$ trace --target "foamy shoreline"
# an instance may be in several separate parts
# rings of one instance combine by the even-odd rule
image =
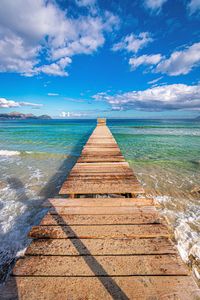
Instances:
[[[0,156],[11,156],[20,155],[20,151],[16,151],[6,150],[0,150]]]

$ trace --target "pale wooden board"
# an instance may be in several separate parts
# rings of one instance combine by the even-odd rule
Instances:
[[[98,167],[95,167],[91,166],[95,163],[84,163],[85,166],[81,167],[82,168],[74,167],[70,173],[70,174],[75,173],[89,173],[87,172],[94,173],[102,173],[102,175],[108,173],[110,173],[114,175],[115,173],[120,174],[120,173],[125,174],[130,174],[134,175],[133,171],[130,168],[126,167],[119,167],[114,166],[110,168],[111,167],[105,167],[101,166],[101,162],[100,162]],[[116,163],[116,162],[113,162],[113,164]],[[117,162],[119,163],[121,163],[122,162]],[[103,161],[102,163],[104,163]]]
[[[0,300],[12,300],[16,299],[21,300],[79,300],[97,300],[101,299],[108,300],[116,299],[127,300],[129,299],[140,300],[195,300],[200,299],[200,293],[196,284],[191,276],[137,276],[129,277],[78,277],[74,278],[66,277],[11,277],[5,286],[0,287]]]
[[[77,198],[73,199],[65,198],[50,198],[44,202],[43,205],[44,207],[57,206],[55,207],[62,206],[66,207],[71,206],[110,206],[114,207],[119,206],[131,206],[135,207],[142,206],[152,206],[156,205],[154,199],[150,198]]]
[[[117,169],[99,169],[101,168],[95,169],[90,168],[87,168],[83,169],[74,169],[74,170],[70,172],[69,176],[76,175],[87,175],[98,176],[98,175],[102,176],[102,178],[106,175],[113,176],[113,178],[118,175],[133,176],[133,177],[137,182],[137,179],[133,172],[131,170]]]
[[[115,139],[112,134],[111,131],[109,135],[108,133],[103,135],[103,138],[102,137],[102,135],[93,134],[95,133],[93,132],[89,138],[88,141],[94,139],[102,139],[102,141],[104,137],[104,139],[111,139],[115,141]]]
[[[70,215],[68,214],[75,215],[128,215],[126,216],[132,215],[139,212],[143,211],[138,209],[140,208],[129,206],[122,206],[118,207],[112,206],[107,207],[105,206],[98,206],[92,207],[93,206],[82,207],[78,207],[80,206],[75,207],[71,206],[72,207],[54,207],[50,208],[49,212],[53,214],[65,214]],[[148,208],[147,206],[145,212],[147,213],[152,211],[152,207],[149,207],[149,211]]]
[[[13,270],[13,274],[16,276],[25,276],[23,275],[40,276],[116,276],[147,275],[188,275],[189,273],[188,269],[176,254],[170,254],[164,255],[158,254],[160,255],[144,255],[110,256],[33,256],[27,256],[24,258],[18,260]]]
[[[63,239],[42,239],[34,240],[30,245],[26,251],[26,255],[89,255],[87,254],[96,255],[120,255],[143,254],[173,254],[177,253],[172,241],[166,238],[151,238],[147,239],[83,239],[79,240]]]
[[[121,156],[106,156],[108,157],[102,156],[95,156],[95,157],[92,155],[88,155],[86,156],[82,156],[76,161],[79,162],[104,162],[108,161],[113,162],[121,162],[125,161],[123,157]]]
[[[118,194],[131,193],[136,195],[137,194],[143,194],[145,193],[143,188],[138,184],[139,185],[130,185],[130,183],[123,184],[123,183],[116,182],[118,183],[104,183],[102,182],[101,184],[97,183],[89,182],[84,184],[80,182],[75,183],[73,184],[65,182],[62,187],[59,193],[60,195],[69,194],[114,194],[114,193]]]
[[[113,148],[120,149],[117,143],[115,143],[117,142],[113,140],[109,140],[105,138],[103,139],[98,139],[88,140],[88,142],[83,146],[83,150],[84,149],[92,147],[97,148],[101,148],[105,147],[105,149]]]
[[[104,175],[101,173],[94,173],[96,174],[90,173],[71,173],[68,178],[67,181],[67,182],[70,180],[85,180],[104,180],[104,181],[109,180],[113,181],[114,180],[130,180],[136,182],[138,182],[134,175],[130,174],[109,174],[105,173]]]
[[[95,175],[93,176],[88,174],[87,176],[82,176],[82,173],[80,176],[76,174],[77,175],[70,175],[68,179],[66,185],[70,186],[73,185],[78,184],[80,185],[79,188],[86,183],[87,184],[98,184],[98,185],[102,183],[105,185],[112,184],[114,185],[118,183],[118,184],[129,185],[127,184],[132,184],[132,186],[139,186],[139,184],[137,180],[133,177],[130,175],[131,176],[121,175],[122,174],[118,175],[112,176],[105,174],[104,179],[99,175]]]
[[[154,212],[149,212],[143,213],[137,212],[131,215],[70,215],[72,214],[66,215],[57,215],[47,214],[42,220],[40,224],[41,225],[114,225],[133,224],[131,225],[138,224],[155,224],[164,223],[164,220],[158,213]]]
[[[91,177],[97,176],[101,176],[103,178],[105,176],[112,176],[113,180],[116,176],[131,176],[131,178],[137,182],[139,181],[137,179],[131,171],[127,172],[123,170],[115,170],[117,171],[110,170],[100,169],[102,170],[85,169],[83,170],[75,170],[71,171],[69,176],[93,176]],[[67,182],[68,178],[67,180],[64,182]]]
[[[90,151],[90,149],[88,150],[87,148],[88,152],[92,152],[92,153],[83,153],[79,156],[81,157],[88,156],[92,156],[92,154],[93,156],[93,151]],[[117,156],[123,158],[125,157],[121,154],[123,153],[114,154],[116,153],[109,153],[110,155],[110,157],[115,157]],[[100,152],[95,155],[103,157],[106,155],[103,155],[105,154]],[[106,156],[107,158],[108,156],[108,155]],[[112,163],[112,161],[109,162]],[[97,150],[96,152],[98,152]],[[124,161],[125,163],[125,160]]]
[[[118,147],[116,148],[120,149],[118,145],[115,140],[105,138],[103,139],[89,139],[87,143],[85,145],[83,149],[88,146],[90,147],[90,146],[107,147]]]
[[[101,173],[102,175],[102,176],[107,173],[109,174],[113,174],[114,176],[115,172],[117,174],[134,175],[131,169],[127,167],[126,168],[122,167],[118,168],[115,167],[111,168],[99,166],[100,167],[94,167],[94,168],[91,166],[93,163],[85,163],[85,165],[87,164],[87,166],[79,168],[73,168],[73,171],[72,169],[71,174],[76,173],[94,173],[95,176],[95,173]],[[113,164],[115,163],[117,162],[113,162]],[[104,163],[103,161],[102,163]],[[135,175],[134,177],[136,177]],[[100,163],[101,165],[101,162]]]
[[[104,148],[106,147],[102,148],[98,147],[99,148],[88,148],[84,149],[81,155],[83,156],[86,155],[93,155],[110,156],[115,156],[113,155],[117,156],[121,155],[122,157],[122,154],[120,150],[118,149]]]
[[[93,163],[76,163],[74,167],[72,169],[71,173],[76,172],[87,172],[102,173],[106,173],[106,172],[115,174],[116,173],[121,173],[134,174],[132,169],[127,165],[126,166],[126,162],[105,162],[95,163],[91,162]]]
[[[170,237],[170,233],[166,225],[162,224],[145,224],[141,225],[102,225],[104,226],[96,225],[75,225],[53,226],[35,226],[30,230],[29,236],[33,238],[141,238],[164,237]]]
[[[95,155],[104,156],[122,156],[122,155],[121,151],[120,151],[116,149],[110,149],[110,148],[108,149],[102,148],[102,151],[101,148],[97,149],[93,149],[95,148],[91,149],[85,149],[82,153],[81,155],[83,156],[88,155],[93,155],[97,156]]]
[[[113,137],[106,137],[108,136],[101,137],[97,137],[91,136],[88,140],[86,144],[86,145],[92,143],[100,143],[104,144],[111,143],[118,145]]]
[[[126,162],[122,162],[118,163],[95,163],[86,165],[85,163],[76,163],[76,165],[74,165],[78,168],[85,167],[95,167],[93,168],[99,167],[103,167],[101,168],[108,167],[129,167],[129,164]]]
[[[105,144],[105,140],[104,142],[96,140],[96,141],[87,142],[85,146],[84,145],[83,149],[98,148],[98,149],[101,148],[105,148],[105,149],[109,148],[114,149],[112,148],[119,149],[120,149],[116,142],[108,141],[107,140]]]
[[[121,165],[125,163],[126,162],[113,162],[109,163],[105,162],[102,162],[98,163],[77,163],[73,168],[71,172],[89,172],[87,171],[96,172],[101,172],[105,173],[108,172],[112,173],[111,172],[115,173],[115,172],[119,173],[121,172],[125,172],[133,174],[133,171],[129,166],[125,165]],[[120,165],[117,165],[118,164]]]
[[[100,155],[104,156],[109,155],[122,155],[120,150],[118,149],[112,149],[108,148],[110,149],[100,148],[92,148],[88,149],[88,148],[83,150],[81,155]]]
[[[91,141],[102,141],[102,143],[108,140],[112,140],[115,141],[114,137],[112,135],[104,134],[100,135],[96,135],[92,134],[88,140],[88,142]]]
[[[113,156],[117,156],[121,155],[121,151],[113,150],[112,151],[106,150],[107,151],[103,150],[104,151],[96,150],[90,150],[86,149],[88,150],[84,150],[81,155],[84,156],[92,155],[95,156],[101,156],[106,157]]]
[[[120,149],[119,148],[115,148],[95,147],[92,148],[91,146],[90,148],[88,147],[86,148],[84,148],[83,152],[82,150],[82,155],[87,154],[98,153],[96,154],[101,153],[102,155],[111,154],[116,154],[120,155],[121,153]]]

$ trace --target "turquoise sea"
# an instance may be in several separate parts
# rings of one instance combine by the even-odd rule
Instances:
[[[45,198],[55,195],[66,175],[78,157],[84,145],[96,124],[96,120],[32,120],[16,121],[0,121],[0,262],[0,276],[5,273],[16,257],[22,255],[30,241],[27,237],[27,233],[33,225],[38,223],[45,212],[41,205]],[[200,189],[200,122],[187,120],[120,120],[108,120],[108,124],[123,153],[143,185],[148,195],[155,197],[161,204],[161,212],[167,217],[174,228],[178,247],[183,259],[187,261],[193,265],[193,269],[197,276],[199,271],[200,249],[200,193],[191,191]]]

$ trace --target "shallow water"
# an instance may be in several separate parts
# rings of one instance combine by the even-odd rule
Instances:
[[[63,180],[75,161],[96,124],[94,120],[37,120],[25,121],[18,121],[0,122],[0,240],[0,259],[4,271],[17,255],[21,254],[30,242],[26,235],[33,224],[37,224],[46,211],[40,207],[45,198],[56,194]],[[183,259],[192,263],[196,272],[198,268],[196,266],[200,257],[200,206],[199,202],[200,194],[190,192],[195,187],[200,186],[200,122],[196,122],[180,120],[110,120],[108,123],[125,157],[133,168],[139,179],[144,186],[147,193],[154,196],[161,204],[161,212],[166,215],[175,230],[178,246]]]

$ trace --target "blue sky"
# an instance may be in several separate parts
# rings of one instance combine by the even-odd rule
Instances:
[[[93,118],[99,116],[129,118],[159,118],[194,117],[200,114],[200,0],[142,0],[138,1],[126,0],[56,0],[49,1],[41,0],[1,0],[0,21],[0,113],[16,111],[38,115],[48,114],[54,117],[72,118],[76,117]]]

